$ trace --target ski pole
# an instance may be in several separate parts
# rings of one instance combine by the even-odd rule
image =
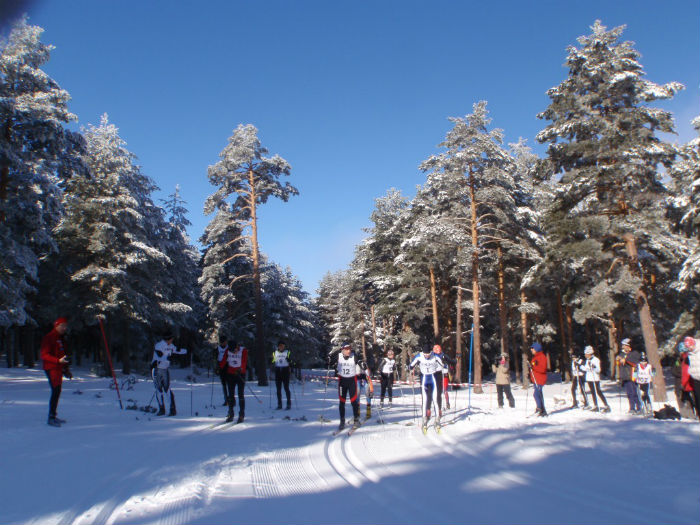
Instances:
[[[291,382],[291,388],[294,401],[296,408],[299,408],[298,400],[295,386],[293,382]]]
[[[193,383],[194,379],[193,364],[192,352],[190,350],[190,364],[191,372],[190,377],[190,383],[191,405],[191,418],[193,415]]]
[[[156,392],[154,389],[154,391],[151,398],[150,399],[148,405],[146,406],[144,411],[148,410],[150,412],[151,405],[153,400],[155,397]]]
[[[329,379],[330,366],[330,362],[331,358],[329,353],[327,360],[327,367],[324,378],[325,385],[324,390],[324,394],[323,407],[322,412],[320,418],[322,425],[326,421],[325,414],[327,398],[327,390]]]
[[[210,408],[213,408],[213,401],[214,383],[214,375],[212,372],[211,377],[211,391],[210,404]]]
[[[468,389],[468,400],[467,417],[469,417],[471,410],[471,400],[472,378],[472,372],[473,354],[472,349],[473,351],[473,345],[474,323],[472,326],[470,341],[469,360],[469,366]]]
[[[112,363],[111,354],[108,345],[106,336],[103,325],[102,318],[98,316],[98,319],[103,338],[104,343],[109,362],[110,370],[113,378],[116,391],[117,391],[120,407],[123,411],[123,406],[120,394],[119,387],[117,382],[116,377]]]
[[[246,386],[248,387],[249,391],[255,398],[261,405],[262,403],[262,402],[255,393],[250,386],[248,382],[246,382]]]
[[[271,410],[272,403],[271,398],[272,400],[272,386],[271,382],[268,383],[269,399],[269,409]]]

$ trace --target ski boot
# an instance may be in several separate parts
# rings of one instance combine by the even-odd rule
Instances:
[[[238,425],[238,423],[242,423],[244,420],[244,415],[243,413],[239,413],[239,416],[236,422]]]
[[[335,432],[336,434],[340,432],[344,429],[346,425],[345,420],[341,420],[341,421],[339,424],[337,431]]]
[[[54,418],[58,423],[62,425],[66,423],[67,423],[67,421],[56,416]]]
[[[430,421],[426,418],[423,418],[422,423],[422,432],[425,434],[427,434],[428,426],[428,421]]]
[[[393,405],[392,406],[392,401],[390,400],[388,404],[388,408],[391,409]]]
[[[435,429],[437,433],[440,433],[441,431],[441,418],[442,417],[438,416],[435,421]]]
[[[226,423],[230,423],[233,421],[234,415],[231,411],[227,416],[225,420]]]
[[[370,419],[371,417],[371,405],[367,405],[366,410],[366,419]]]
[[[282,405],[281,401],[279,401],[277,406],[275,410],[280,410],[282,409]]]
[[[609,406],[607,405],[602,408],[599,410],[603,413],[607,413],[611,412],[611,410]]]
[[[165,415],[165,409],[163,405],[159,405],[159,409],[156,415],[158,416],[162,416]]]
[[[357,419],[354,419],[353,424],[349,432],[352,433],[361,426],[361,423],[359,418],[355,418]]]
[[[175,416],[176,414],[176,407],[174,395],[172,391],[170,393],[171,404],[170,402],[170,411],[168,415],[169,416]]]
[[[291,410],[292,405],[290,400],[289,402],[288,400],[287,405],[285,410]]]
[[[61,423],[54,417],[49,417],[47,423],[50,426],[56,427],[60,427],[61,425]]]

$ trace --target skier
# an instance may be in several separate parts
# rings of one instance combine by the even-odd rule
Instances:
[[[225,376],[221,374],[221,370],[218,365],[223,358],[225,352],[228,348],[228,341],[226,336],[222,335],[219,340],[218,350],[218,354],[215,369],[214,367],[215,372],[219,377],[222,385],[224,400],[223,406],[227,406],[229,396],[228,389],[228,385]]]
[[[571,392],[573,401],[571,408],[578,408],[578,403],[576,397],[576,391],[580,390],[583,400],[583,409],[587,409],[589,408],[587,396],[585,390],[585,371],[581,368],[585,361],[573,353],[573,352],[570,354],[571,364],[571,371],[572,381]]]
[[[514,408],[515,406],[514,398],[511,391],[510,378],[509,355],[503,352],[500,357],[498,363],[493,365],[492,368],[496,375],[496,384],[498,408],[501,409],[504,407],[504,393],[508,400],[510,408]]]
[[[616,359],[619,369],[619,379],[622,387],[625,391],[628,399],[630,414],[637,414],[641,413],[641,406],[637,392],[637,388],[633,378],[633,373],[639,361],[640,356],[638,351],[632,351],[630,338],[626,338],[621,341],[621,353]]]
[[[674,377],[674,388],[676,397],[681,415],[689,419],[693,419],[696,417],[695,410],[695,401],[692,383],[692,380],[689,374],[689,361],[687,349],[683,341],[681,341],[676,348],[679,354],[671,370]]]
[[[436,343],[433,347],[433,351],[442,361],[444,366],[441,372],[441,378],[440,382],[442,390],[444,394],[446,405],[446,409],[449,410],[450,406],[448,391],[449,381],[449,367],[456,365],[456,360],[451,358],[443,353],[441,346]]]
[[[159,406],[158,416],[165,415],[165,401],[164,396],[169,393],[170,401],[170,409],[169,416],[176,416],[176,407],[174,394],[170,388],[170,376],[169,372],[170,362],[169,360],[172,354],[186,354],[188,350],[176,348],[173,344],[174,336],[172,333],[167,333],[164,338],[155,345],[153,358],[151,365],[154,383],[157,393],[156,398],[158,402]]]
[[[442,404],[441,400],[442,394],[442,385],[439,380],[444,364],[440,358],[432,352],[429,345],[425,345],[421,353],[416,354],[409,366],[411,372],[418,365],[421,375],[421,396],[423,412],[422,428],[425,433],[431,416],[431,409],[434,398],[438,408],[435,420],[435,427],[439,430],[441,426]]]
[[[546,383],[547,379],[547,359],[543,351],[542,345],[538,342],[534,342],[530,347],[533,357],[530,363],[530,375],[534,390],[534,397],[537,407],[535,414],[539,417],[545,417],[548,415],[545,408],[543,393],[543,387]]]
[[[291,410],[291,399],[289,386],[291,369],[290,351],[285,349],[286,345],[284,341],[279,341],[277,348],[273,353],[272,360],[274,367],[274,373],[278,405],[276,409],[281,411],[282,407],[282,397],[281,392],[283,384],[287,402],[286,410]]]
[[[231,348],[227,348],[219,364],[222,376],[226,378],[229,393],[228,404],[228,413],[225,422],[232,422],[234,415],[234,408],[236,404],[236,398],[235,389],[238,389],[239,407],[239,416],[236,423],[243,423],[245,414],[245,399],[244,394],[246,369],[248,356],[248,350],[234,341]]]
[[[60,427],[66,421],[57,417],[57,409],[62,387],[62,382],[64,374],[67,378],[72,378],[72,374],[68,366],[68,360],[65,353],[63,337],[67,330],[68,326],[66,318],[60,317],[54,321],[52,330],[44,336],[41,343],[40,352],[44,370],[48,379],[50,385],[51,391],[47,424],[51,426]]]
[[[599,358],[594,355],[594,349],[590,346],[585,346],[584,353],[586,360],[581,368],[585,373],[585,380],[588,385],[589,389],[595,408],[591,407],[592,411],[610,412],[610,408],[602,392],[600,385],[600,374],[601,370]],[[599,396],[604,405],[603,409],[599,409],[597,396]]]
[[[346,426],[345,413],[345,406],[346,400],[349,397],[353,412],[353,430],[360,426],[359,411],[359,406],[358,377],[361,373],[361,362],[352,351],[352,346],[348,343],[344,343],[337,355],[335,366],[336,374],[338,380],[339,414],[340,421],[337,433],[343,430]]]
[[[645,410],[650,414],[652,410],[652,406],[649,394],[649,388],[655,374],[655,370],[647,361],[646,355],[643,351],[640,356],[640,360],[635,370],[635,379],[641,394],[641,403]]]
[[[695,404],[696,416],[700,419],[700,346],[695,338],[689,336],[684,338],[683,343],[686,349],[689,363],[688,366],[688,383],[691,385],[694,392],[693,398]]]
[[[395,354],[393,350],[389,349],[385,357],[381,361],[378,369],[380,373],[381,390],[380,397],[380,408],[384,406],[385,395],[388,393],[388,397],[389,401],[388,405],[390,409],[392,405],[393,389],[394,375],[396,368]]]

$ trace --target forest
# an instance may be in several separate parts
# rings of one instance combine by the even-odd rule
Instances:
[[[685,87],[674,81],[658,84],[646,78],[637,49],[624,39],[624,27],[608,28],[598,21],[566,51],[566,76],[547,92],[549,106],[532,109],[543,125],[534,140],[546,146],[546,156],[535,155],[524,139],[504,145],[504,131],[492,123],[486,101],[474,101],[470,114],[450,118],[451,128],[444,137],[435,137],[440,149],[419,165],[426,179],[411,198],[392,188],[376,200],[371,223],[347,270],[326,274],[312,298],[291,270],[269,259],[258,244],[258,213],[272,196],[285,202],[297,195],[288,161],[265,148],[252,124],[239,124],[222,149],[217,164],[203,167],[213,191],[202,207],[210,222],[196,245],[187,235],[189,208],[178,187],[157,204],[152,196],[158,185],[143,170],[106,114],[97,125],[71,131],[70,95],[40,68],[49,61],[52,47],[41,41],[42,29],[22,19],[0,45],[0,354],[8,367],[35,365],[40,339],[57,316],[69,318],[68,350],[74,363],[94,366],[96,374],[110,373],[99,324],[102,320],[116,364],[126,373],[147,370],[154,344],[166,331],[175,330],[178,345],[192,350],[189,364],[209,368],[219,335],[224,333],[254,350],[257,381],[266,384],[265,365],[278,340],[284,340],[302,366],[326,367],[328,352],[348,340],[373,364],[386,349],[396,350],[402,364],[424,344],[439,344],[456,362],[455,381],[466,381],[470,370],[477,393],[496,356],[509,352],[518,379],[527,384],[528,347],[534,340],[544,344],[552,370],[568,371],[570,355],[593,345],[609,377],[615,377],[614,357],[624,336],[658,368],[673,356],[679,339],[696,333],[700,284],[700,220],[697,185],[700,174],[700,139],[674,144],[674,116],[657,105]],[[664,374],[655,375],[655,400],[665,400]],[[700,132],[700,117],[692,125]]]

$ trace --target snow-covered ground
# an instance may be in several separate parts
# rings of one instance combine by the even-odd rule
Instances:
[[[352,436],[330,437],[339,419],[334,382],[326,390],[319,380],[293,384],[293,410],[272,411],[269,387],[246,386],[246,420],[242,425],[210,427],[225,416],[219,379],[213,385],[214,408],[209,407],[213,386],[204,373],[191,387],[186,377],[190,370],[173,370],[178,416],[158,418],[138,410],[120,410],[111,381],[78,369],[74,380],[65,382],[58,415],[69,421],[61,428],[47,427],[48,384],[42,370],[0,369],[0,523],[83,524],[121,523],[370,524],[450,523],[565,524],[629,523],[692,524],[700,523],[700,423],[650,420],[626,415],[626,402],[619,399],[615,384],[604,385],[613,412],[606,415],[554,408],[552,397],[569,389],[559,384],[544,387],[550,418],[527,418],[535,403],[515,386],[516,409],[497,410],[493,385],[487,383],[484,394],[471,394],[472,411],[467,414],[467,390],[451,393],[456,410],[447,412],[440,436],[432,428],[425,436],[414,423],[414,400],[410,387],[396,388],[394,408],[382,412],[386,425],[377,424],[379,411]],[[140,377],[132,389],[121,393],[126,405],[146,406],[154,391],[150,381]],[[332,421],[322,424],[320,415]]]

